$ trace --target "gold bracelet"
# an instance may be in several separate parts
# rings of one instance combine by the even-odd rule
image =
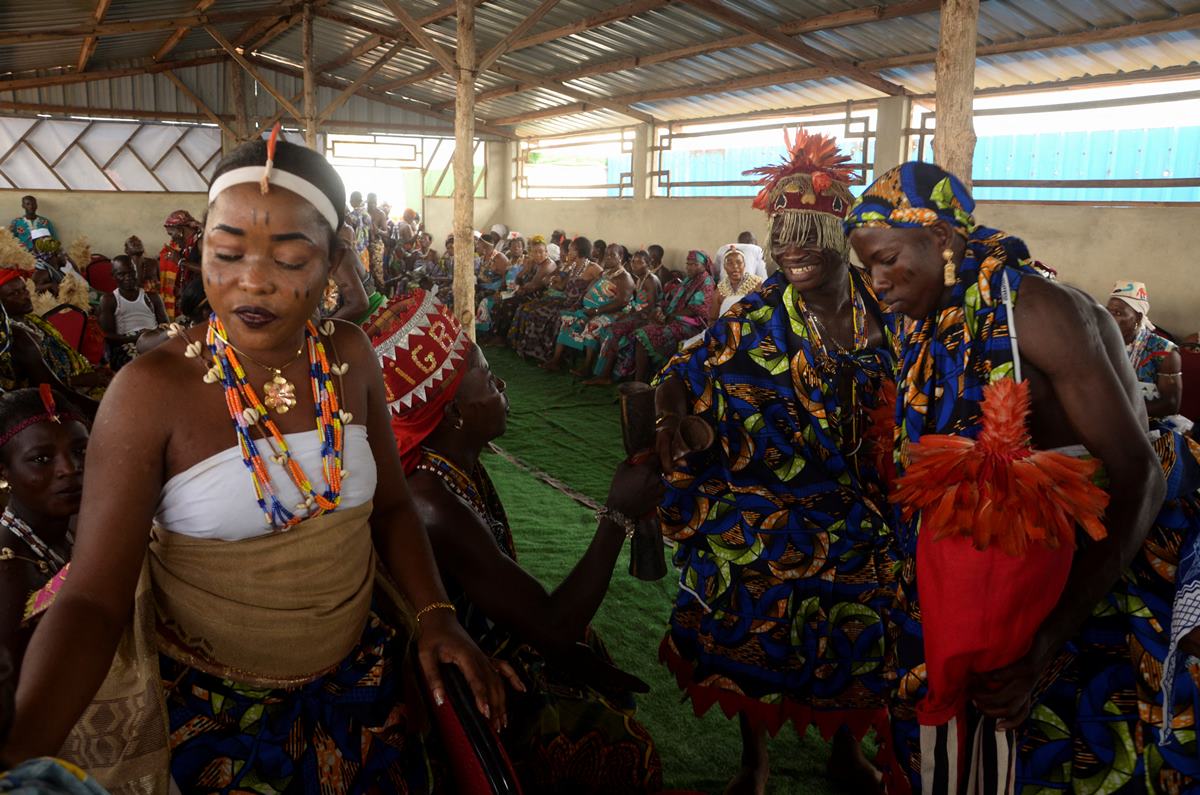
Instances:
[[[452,611],[456,610],[455,605],[449,602],[441,601],[430,603],[415,614],[415,621],[419,626],[421,618],[428,613],[437,610],[447,609]]]
[[[679,419],[681,415],[673,413],[665,413],[655,418],[655,426],[656,430],[661,429],[669,419]]]

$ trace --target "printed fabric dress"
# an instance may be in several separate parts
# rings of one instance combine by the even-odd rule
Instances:
[[[478,306],[476,324],[477,331],[487,333],[493,332],[496,326],[496,311],[499,306],[513,297],[509,294],[529,281],[537,271],[525,270],[523,266],[515,265],[510,267],[503,277],[479,286],[485,294]],[[488,272],[481,270],[481,275]]]
[[[562,313],[560,317],[560,327],[556,343],[577,351],[599,348],[597,336],[600,330],[608,326],[628,312],[628,305],[618,310],[589,316],[586,311],[597,309],[612,302],[617,294],[617,287],[612,277],[603,273],[592,285],[583,299],[581,308],[570,312]]]
[[[1155,399],[1161,396],[1158,386],[1159,370],[1164,359],[1172,353],[1178,351],[1178,346],[1160,335],[1154,333],[1147,328],[1140,328],[1134,342],[1126,348],[1136,374],[1143,398],[1148,399]],[[1158,418],[1168,429],[1186,435],[1191,432],[1194,423],[1188,418],[1179,414]]]
[[[691,278],[671,294],[665,310],[666,322],[645,324],[633,333],[635,343],[641,345],[648,353],[652,364],[658,365],[675,355],[681,342],[704,330],[708,319],[710,302],[714,300],[715,282],[710,274],[703,272]],[[622,366],[621,354],[618,353],[617,371],[633,370],[632,365]],[[633,357],[635,353],[632,345],[624,356]]]
[[[560,292],[548,290],[545,296],[528,302],[517,310],[508,335],[508,344],[518,355],[540,361],[546,361],[552,357],[563,312],[580,306],[591,281],[581,276],[592,263],[585,261],[576,263],[567,274],[567,280],[564,290]]]
[[[882,480],[891,447],[890,384],[894,362],[890,324],[861,275],[851,275],[861,332],[852,351],[828,353],[806,322],[801,295],[778,274],[719,320],[698,345],[671,358],[660,377],[675,376],[685,385],[692,412],[713,424],[718,440],[711,452],[690,457],[686,468],[672,475],[660,515],[664,534],[676,543],[675,562],[680,571],[679,591],[660,653],[700,715],[717,702],[728,717],[738,714],[774,734],[789,720],[802,733],[811,722],[827,737],[844,725],[860,738],[870,727],[885,735],[891,681],[885,669],[887,611],[892,599],[887,493]],[[884,330],[888,343],[878,348],[866,345],[866,313]]]
[[[1154,442],[1170,486],[1168,497],[1135,561],[1038,684],[1031,716],[1017,735],[1016,788],[1021,793],[1084,792],[1100,794],[1200,792],[1200,764],[1194,732],[1200,665],[1183,654],[1169,676],[1163,676],[1172,646],[1173,598],[1184,582],[1180,561],[1200,538],[1200,466],[1196,444],[1165,431]],[[929,432],[975,437],[980,430],[982,388],[1012,375],[1013,359],[1006,308],[1000,297],[1005,274],[1015,303],[1023,279],[1039,277],[1021,240],[981,226],[972,232],[968,242],[992,253],[986,258],[967,258],[960,267],[957,298],[963,307],[959,322],[941,322],[905,328],[899,381],[897,471],[904,472],[907,446]],[[921,791],[921,738],[915,710],[927,692],[922,626],[915,567],[919,516],[909,523],[896,519],[896,535],[901,562],[897,604],[893,614],[898,691],[892,706],[893,746],[898,765],[889,783],[895,792]],[[1192,566],[1196,590],[1190,603],[1191,628],[1200,623],[1200,566]],[[1163,742],[1163,681],[1172,686],[1166,701],[1171,707],[1173,734]],[[1184,634],[1189,623],[1177,620],[1174,637]]]
[[[561,666],[551,666],[537,651],[497,625],[468,600],[461,586],[448,577],[445,584],[465,628],[487,656],[510,663],[528,687],[526,694],[509,691],[507,706],[509,724],[501,736],[526,793],[571,793],[575,795],[616,795],[653,792],[662,790],[662,762],[648,731],[635,718],[634,697],[628,692],[594,686],[568,674]],[[467,478],[434,452],[425,450],[418,468],[448,480],[491,529],[498,546],[510,559],[517,559],[512,533],[502,504],[482,464]],[[589,629],[586,643],[604,662],[613,663],[601,640]]]
[[[520,308],[531,301],[541,298],[545,292],[545,286],[519,294],[515,294],[496,303],[491,312],[491,319],[489,331],[499,337],[506,337],[509,331],[516,313]],[[519,288],[535,280],[537,276],[540,265],[533,265],[519,275],[516,280],[515,286]]]
[[[657,279],[648,274],[639,286],[629,308],[629,312],[614,322],[599,329],[596,335],[598,353],[593,372],[597,376],[605,374],[610,363],[621,348],[632,349],[633,333],[644,325],[653,321],[653,309],[658,304],[661,293]],[[633,372],[620,373],[614,365],[613,379],[632,376]],[[633,358],[627,355],[624,360],[631,369],[633,365]]]

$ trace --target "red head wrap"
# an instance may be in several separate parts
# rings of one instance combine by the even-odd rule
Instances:
[[[419,459],[419,445],[440,423],[445,405],[453,398],[464,374],[470,344],[459,322],[449,309],[424,290],[417,290],[390,303],[378,311],[365,325],[382,367],[388,403],[392,413],[392,427],[406,472],[411,472]]]
[[[22,278],[23,275],[21,271],[15,269],[5,268],[0,270],[0,286],[16,279]]]
[[[185,227],[194,230],[199,230],[201,227],[200,223],[186,210],[181,209],[173,212],[167,217],[164,223],[164,228],[179,227]]]

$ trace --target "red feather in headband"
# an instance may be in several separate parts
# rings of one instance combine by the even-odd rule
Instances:
[[[805,130],[799,129],[793,142],[785,128],[784,134],[788,157],[778,165],[760,167],[744,171],[744,175],[762,176],[758,183],[763,186],[753,203],[754,208],[771,212],[771,195],[780,182],[793,175],[802,174],[811,176],[813,187],[818,193],[828,190],[834,181],[846,183],[852,178],[853,170],[848,164],[851,160],[850,156],[840,154],[836,139],[822,134],[810,134]]]
[[[1101,520],[1110,496],[1091,481],[1102,463],[1094,459],[1080,459],[1052,451],[1036,451],[1031,448],[1026,423],[1030,408],[1029,384],[1006,379],[987,386],[984,391],[982,430],[978,440],[952,435],[926,435],[910,447],[911,463],[903,476],[897,479],[891,501],[900,505],[906,520],[921,511],[923,527],[937,539],[954,535],[972,537],[977,550],[996,544],[1009,555],[1022,556],[1031,540],[1056,550],[1061,544],[1073,549],[1076,522],[1095,540],[1107,535]]]

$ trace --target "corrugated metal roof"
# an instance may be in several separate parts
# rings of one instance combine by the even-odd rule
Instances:
[[[772,73],[802,70],[811,64],[804,58],[770,43],[744,43],[747,34],[685,3],[665,3],[642,13],[508,52],[497,65],[551,78],[594,64],[737,38],[740,45],[664,62],[568,80],[569,92],[537,87],[480,103],[477,115],[486,121],[579,106],[580,94],[601,100],[693,87],[697,94],[686,97],[651,96],[633,106],[664,121],[778,110],[881,96],[876,91],[844,76],[743,88],[703,90],[714,83]],[[1200,0],[988,0],[981,5],[976,83],[979,89],[1013,88],[1090,76],[1119,75],[1173,67],[1200,67],[1200,25],[1116,40],[1005,54],[986,55],[988,46],[1200,14]],[[839,59],[878,65],[880,75],[916,93],[934,92],[934,69],[929,61],[888,67],[888,59],[933,53],[939,36],[936,10],[808,32],[797,39]],[[195,107],[162,75],[143,75],[96,82],[5,92],[0,80],[0,101],[89,106],[98,110],[131,108],[168,113],[195,113]],[[397,20],[378,0],[319,0],[314,39],[318,65],[338,60],[379,31],[397,30]],[[454,77],[446,74],[390,90],[398,103],[416,103],[394,108],[360,96],[346,103],[334,116],[338,121],[450,129],[445,117],[430,116],[427,105],[454,101]],[[7,0],[0,4],[0,32],[19,32],[88,26],[96,0]],[[900,5],[901,0],[721,0],[725,5],[773,30],[789,22],[873,7]],[[19,78],[70,71],[76,62],[82,38],[0,44],[0,74]],[[100,71],[145,63],[170,35],[170,30],[101,35],[88,70]],[[539,5],[539,0],[489,0],[476,8],[478,51],[484,53]],[[512,128],[520,135],[545,135],[635,123],[630,117],[608,108],[527,121]],[[104,23],[190,16],[197,0],[113,0]],[[621,0],[562,0],[524,35],[535,38],[615,7]],[[226,114],[231,106],[225,64],[180,69],[178,73],[207,104]],[[376,88],[427,71],[438,62],[422,50],[404,46],[367,83]],[[259,54],[295,65],[301,62],[301,30],[297,24],[272,38]],[[207,13],[224,14],[262,11],[281,16],[295,7],[269,0],[220,0]],[[205,31],[195,27],[182,38],[169,57],[182,60],[213,53],[215,44]],[[383,55],[385,42],[325,74],[348,84]],[[456,20],[447,17],[425,27],[433,39],[453,48]],[[478,76],[479,92],[513,86],[514,78],[491,71]],[[417,19],[439,11],[446,0],[401,0]],[[301,92],[299,79],[271,71],[268,78],[289,98]],[[268,117],[276,112],[275,100],[261,90],[252,96],[253,111]],[[231,41],[254,22],[245,20],[215,25]],[[319,90],[318,105],[325,106],[338,92],[328,85]],[[324,9],[340,18],[336,21],[320,15]]]

